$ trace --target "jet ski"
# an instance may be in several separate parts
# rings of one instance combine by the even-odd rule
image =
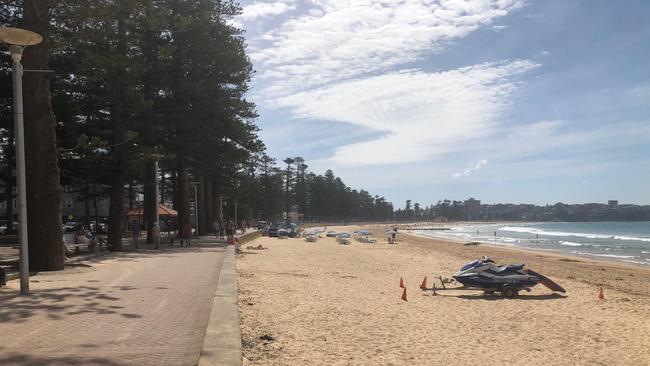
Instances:
[[[546,277],[530,269],[524,269],[524,264],[518,264],[496,265],[495,262],[488,257],[484,257],[466,264],[457,272],[452,276],[456,281],[462,284],[466,288],[482,289],[487,294],[499,292],[502,296],[512,298],[518,295],[519,291],[523,290],[530,291],[530,288],[540,283],[553,291],[564,293],[567,291],[553,281]]]

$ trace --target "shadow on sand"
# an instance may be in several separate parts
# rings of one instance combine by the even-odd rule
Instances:
[[[568,296],[555,293],[550,294],[540,295],[530,295],[522,294],[513,299],[508,300],[543,300],[566,299]],[[478,294],[476,295],[459,295],[455,297],[470,300],[486,300],[491,301],[500,300],[504,300],[508,299],[497,295],[492,295]]]

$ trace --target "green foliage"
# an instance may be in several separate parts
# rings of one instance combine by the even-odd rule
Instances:
[[[57,132],[62,184],[73,187],[85,200],[107,197],[113,192],[123,190],[126,183],[144,184],[144,164],[154,157],[159,160],[164,181],[163,196],[174,195],[174,203],[180,207],[189,205],[189,197],[183,195],[179,180],[183,176],[196,181],[200,178],[216,190],[211,194],[239,200],[240,218],[278,218],[288,211],[298,211],[308,220],[358,220],[390,219],[393,206],[383,198],[349,188],[330,170],[318,176],[308,171],[304,159],[298,157],[285,160],[286,169],[276,166],[275,161],[264,153],[265,147],[258,137],[255,105],[246,99],[254,69],[247,54],[243,30],[235,27],[231,21],[242,10],[236,1],[228,0],[89,0],[81,2],[52,2],[51,21],[51,56],[53,109],[57,119]],[[3,88],[0,94],[0,161],[8,172],[13,160],[10,89]],[[0,25],[16,23],[20,18],[20,1],[9,1],[0,6]],[[9,82],[8,57],[0,57],[0,80]],[[0,179],[9,182],[12,177],[2,175]]]
[[[247,197],[256,199],[249,201],[251,217],[269,220],[279,220],[284,218],[287,210],[287,202],[289,202],[289,212],[296,212],[302,215],[304,221],[313,222],[379,221],[392,219],[393,213],[393,205],[382,197],[372,196],[365,190],[354,190],[344,184],[342,180],[329,169],[321,176],[308,171],[302,157],[289,158],[282,161],[288,165],[283,169],[276,166],[275,161],[267,156],[263,156],[256,166],[255,174],[251,174],[251,186],[264,194]],[[245,195],[240,199],[246,199]]]

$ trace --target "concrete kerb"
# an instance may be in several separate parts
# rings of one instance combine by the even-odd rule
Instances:
[[[239,366],[243,364],[242,354],[240,320],[234,247],[229,247],[226,252],[221,269],[217,287],[214,297],[203,345],[198,364],[207,365]]]
[[[223,261],[207,327],[198,365],[242,366],[243,362],[241,339],[240,316],[239,310],[235,252],[234,246],[228,246]],[[240,244],[247,243],[261,236],[263,234],[259,230],[237,235]]]
[[[262,231],[258,230],[250,232],[249,232],[238,237],[239,243],[241,245],[242,245],[256,239],[260,237],[262,237]]]

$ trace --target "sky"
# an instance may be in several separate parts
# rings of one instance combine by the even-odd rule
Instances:
[[[537,204],[603,202],[613,198],[623,203],[650,204],[650,36],[650,1],[560,0],[528,1],[516,0],[257,0],[240,2],[244,12],[233,21],[245,29],[249,54],[256,70],[249,99],[257,104],[261,137],[271,156],[279,160],[300,155],[306,160],[310,170],[320,174],[330,168],[350,187],[386,197],[400,208],[408,198],[425,206],[446,198],[459,200],[474,197],[486,203],[533,203]]]

